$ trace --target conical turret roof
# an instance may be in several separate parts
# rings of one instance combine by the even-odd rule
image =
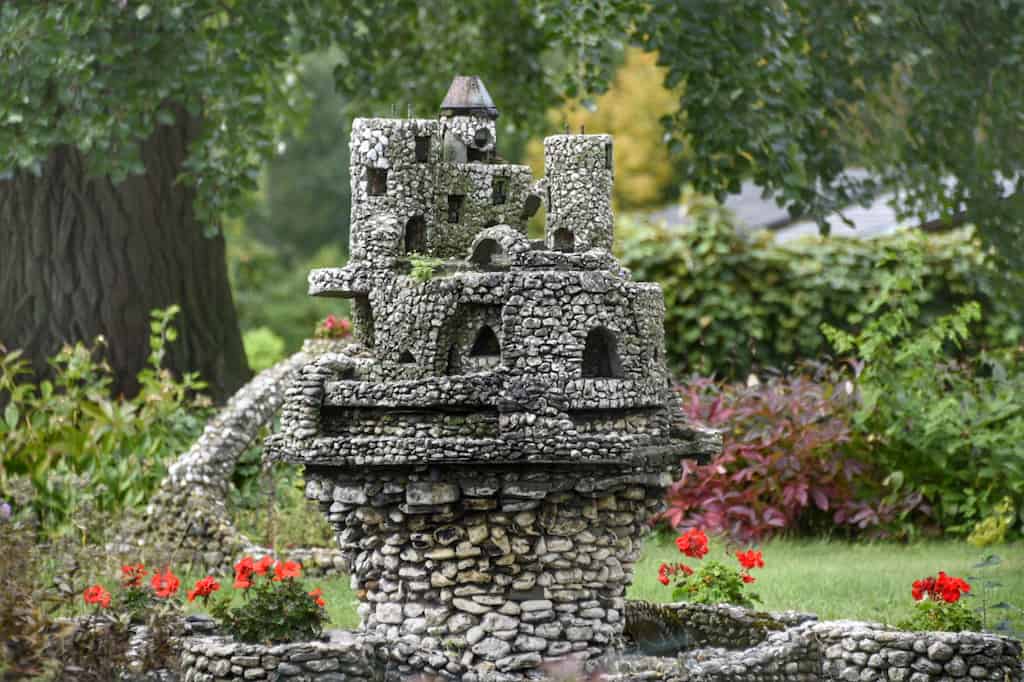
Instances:
[[[493,118],[497,118],[499,113],[493,102],[490,95],[479,76],[466,76],[456,75],[453,80],[441,105],[441,113],[452,115],[467,115],[474,114],[483,115]]]

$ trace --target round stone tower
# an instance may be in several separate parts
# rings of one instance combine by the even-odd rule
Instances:
[[[548,248],[563,251],[585,251],[589,249],[611,250],[613,242],[613,218],[611,204],[613,177],[613,143],[610,135],[577,135],[568,134],[547,137],[544,141],[547,192],[545,237]]]

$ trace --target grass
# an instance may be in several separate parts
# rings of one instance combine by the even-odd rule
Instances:
[[[850,542],[819,539],[779,539],[761,546],[766,566],[753,572],[758,581],[749,588],[762,597],[765,610],[794,610],[814,613],[823,619],[857,619],[894,624],[910,615],[913,602],[909,592],[913,580],[942,571],[969,579],[973,589],[968,605],[980,607],[983,597],[990,605],[1002,601],[1024,608],[1024,541],[979,550],[962,541],[934,541],[905,544],[886,542]],[[663,562],[677,562],[685,559],[670,540],[652,537],[647,540],[627,597],[657,602],[671,602],[671,589],[657,582],[658,565]],[[331,627],[349,629],[358,627],[357,600],[346,575],[323,578],[304,578],[309,588],[322,588]],[[217,576],[223,586],[218,596],[231,595],[234,600],[241,601],[241,592],[231,588],[231,577]],[[979,570],[971,568],[989,553],[1002,558],[1001,565]],[[181,590],[184,594],[202,574],[180,571]],[[723,558],[724,541],[712,538],[709,558]],[[78,598],[61,615],[83,614],[87,609]],[[1024,632],[1024,613],[1015,610],[1011,621],[1015,631]],[[112,591],[118,589],[115,575],[98,579]],[[992,628],[1007,612],[991,612],[986,626]],[[203,612],[199,604],[186,604],[186,613]],[[985,581],[1000,583],[985,593]],[[730,552],[726,562],[734,561]]]
[[[910,615],[913,602],[910,592],[912,581],[944,570],[949,574],[967,578],[972,585],[971,607],[981,606],[984,580],[998,582],[1002,586],[989,588],[986,598],[990,604],[1002,601],[1024,608],[1024,541],[980,550],[960,541],[931,541],[904,545],[890,542],[852,543],[839,541],[779,539],[762,546],[766,567],[752,571],[758,581],[749,588],[760,595],[766,610],[793,610],[813,612],[823,619],[857,619],[893,624]],[[671,590],[657,581],[659,563],[685,560],[672,542],[658,542],[651,537],[636,568],[634,583],[628,593],[628,598],[662,602],[671,601]],[[996,554],[1003,560],[1000,565],[984,569],[972,569],[987,554]],[[709,558],[722,558],[725,542],[712,539]],[[1024,630],[1024,620],[1018,610],[1013,621],[1018,632]],[[989,617],[989,627],[1002,618],[1001,611]]]

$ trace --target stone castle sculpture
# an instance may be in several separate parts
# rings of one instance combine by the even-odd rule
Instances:
[[[545,178],[535,181],[528,167],[500,162],[496,154],[496,109],[480,78],[459,76],[452,83],[437,119],[355,119],[351,136],[351,260],[345,267],[316,270],[309,275],[311,295],[351,298],[357,342],[342,353],[328,353],[303,368],[286,396],[281,432],[267,441],[271,456],[305,466],[307,496],[320,502],[337,532],[358,598],[363,632],[380,636],[384,655],[399,678],[419,672],[456,679],[523,679],[547,661],[572,655],[594,659],[613,649],[622,631],[624,598],[649,520],[658,509],[682,459],[715,450],[715,437],[686,423],[665,364],[662,290],[655,284],[634,282],[612,255],[613,142],[609,135],[556,135],[545,139]],[[528,239],[527,221],[545,205],[545,239]]]

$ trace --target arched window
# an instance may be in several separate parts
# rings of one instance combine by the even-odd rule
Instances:
[[[622,376],[621,362],[618,355],[617,346],[617,341],[613,333],[604,327],[596,327],[589,332],[586,339],[583,355],[582,368],[582,376],[586,378],[618,378]]]
[[[426,225],[423,216],[417,215],[410,218],[405,225],[404,244],[404,253],[408,254],[415,253],[424,253],[426,250]]]
[[[480,329],[474,342],[470,352],[470,357],[487,356],[500,356],[500,343],[493,329],[488,325],[483,325]]]
[[[485,238],[480,241],[475,247],[470,259],[471,261],[480,266],[486,266],[494,264],[495,257],[500,258],[504,256],[504,251],[501,246],[495,239]]]
[[[404,364],[414,364],[415,360],[414,356],[407,350],[402,352],[399,358],[399,363]]]
[[[445,375],[450,376],[462,374],[461,361],[457,344],[452,344],[449,348],[447,353]]]
[[[570,253],[574,251],[575,243],[573,231],[567,228],[559,228],[552,234],[552,246],[555,251],[565,252]]]

